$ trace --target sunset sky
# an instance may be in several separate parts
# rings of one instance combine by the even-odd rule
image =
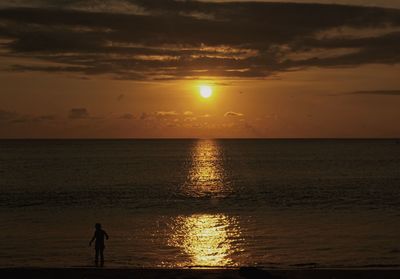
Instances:
[[[400,137],[400,0],[287,1],[252,1],[230,2],[226,1],[82,0],[24,0],[6,1],[0,0],[0,138],[267,138],[283,138]],[[213,91],[211,97],[203,98],[200,94],[201,86]]]

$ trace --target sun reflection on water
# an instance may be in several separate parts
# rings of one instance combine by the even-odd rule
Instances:
[[[241,235],[240,227],[236,218],[225,214],[194,214],[187,216],[179,216],[174,219],[169,241],[168,245],[177,248],[181,251],[181,255],[177,261],[176,266],[219,267],[236,266],[238,262],[235,258],[240,251]],[[220,198],[226,197],[232,190],[229,184],[229,180],[223,166],[222,151],[217,141],[209,140],[198,140],[193,148],[191,165],[186,182],[182,188],[182,192],[187,196],[194,198],[210,198],[214,200]]]
[[[207,196],[216,197],[225,197],[231,190],[226,177],[222,162],[222,153],[217,142],[212,140],[199,140],[193,148],[192,157],[192,164],[188,174],[187,180],[183,188],[183,192],[187,195],[194,197],[203,197]]]
[[[241,251],[238,246],[237,243],[240,238],[240,230],[237,220],[233,217],[229,217],[223,214],[196,214],[189,216],[180,216],[176,218],[173,226],[174,232],[169,242],[170,245],[180,248],[188,257],[181,263],[177,263],[178,266],[213,267],[219,267],[236,266],[237,264],[234,260],[234,254]]]

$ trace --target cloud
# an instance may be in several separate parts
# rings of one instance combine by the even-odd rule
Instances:
[[[86,108],[73,108],[69,111],[68,118],[71,119],[88,119],[90,115],[89,114]]]
[[[18,114],[15,112],[3,110],[0,109],[0,121],[9,121],[14,119],[18,117]]]
[[[8,65],[8,70],[19,71],[66,72],[86,76],[107,75],[116,79],[147,80],[191,79],[202,77],[214,77],[238,79],[265,78],[287,71],[299,70],[309,67],[347,67],[375,63],[392,65],[400,62],[400,10],[371,7],[363,7],[327,4],[272,3],[260,2],[232,2],[127,0],[123,1],[80,1],[76,0],[55,2],[43,0],[29,4],[25,1],[19,1],[20,5],[0,9],[0,40],[5,41],[1,55],[11,57],[25,58],[27,62]],[[31,59],[40,60],[42,64],[30,63]]]
[[[388,96],[400,96],[400,90],[358,90],[360,91],[355,91],[340,93],[329,94],[328,96],[336,96],[363,95],[369,95]]]
[[[158,117],[162,117],[160,118],[166,117],[170,117],[179,115],[178,114],[178,113],[174,111],[158,111],[154,114]]]
[[[40,116],[35,117],[34,116],[33,121],[38,122],[51,121],[56,120],[56,116],[54,115],[42,115]]]
[[[120,119],[129,120],[135,119],[135,116],[133,114],[129,113],[126,113],[124,114],[119,117]]]
[[[29,116],[25,115],[22,115],[18,117],[11,120],[10,123],[16,123],[14,124],[22,123],[26,123],[31,121],[32,120]]]
[[[19,123],[36,122],[43,122],[52,121],[56,119],[56,115],[44,115],[34,116],[36,115],[23,114],[13,111],[1,110],[0,108],[0,122],[5,122],[17,124]]]
[[[177,112],[173,111],[157,111],[155,112],[142,112],[142,113],[139,118],[141,120],[146,121],[167,120],[172,118],[173,117],[179,116],[179,114]]]
[[[191,111],[186,111],[182,114],[185,116],[192,116],[195,114]]]
[[[378,95],[383,96],[381,95],[394,96],[400,96],[400,90],[372,90],[368,91],[357,91],[346,93],[348,95]]]
[[[244,115],[244,114],[236,112],[230,111],[228,113],[227,111],[224,115],[224,117],[243,117]]]
[[[146,120],[150,119],[150,115],[148,113],[144,112],[142,112],[142,114],[140,116],[140,120]]]
[[[216,86],[222,86],[220,87],[225,86],[232,86],[233,84],[234,83],[226,82],[213,82],[213,85]]]

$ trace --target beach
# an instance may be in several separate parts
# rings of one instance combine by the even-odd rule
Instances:
[[[390,270],[386,269],[382,270],[376,269],[360,270],[354,269],[350,270],[346,269],[310,269],[288,270],[265,270],[252,268],[230,269],[135,269],[79,268],[57,268],[53,269],[43,268],[21,268],[9,269],[0,269],[0,278],[11,278],[48,279],[52,278],[65,279],[89,279],[93,278],[104,279],[112,278],[119,279],[137,278],[148,279],[158,278],[179,279],[247,279],[255,278],[298,279],[317,279],[321,278],[328,279],[370,279],[381,278],[390,279],[399,278],[400,274],[400,270]]]

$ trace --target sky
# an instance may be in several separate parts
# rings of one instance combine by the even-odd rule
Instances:
[[[400,0],[343,1],[230,1],[80,0],[24,0],[0,1],[0,138],[400,138]],[[214,92],[210,98],[202,98],[199,93],[201,86],[208,86]]]

